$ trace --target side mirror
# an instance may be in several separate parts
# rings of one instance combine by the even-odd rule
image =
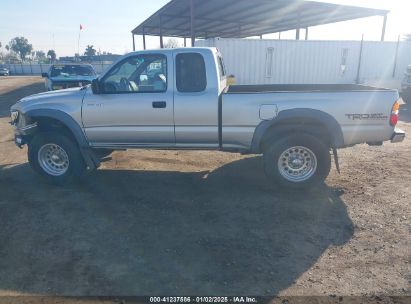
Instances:
[[[43,73],[40,75],[44,78],[48,78],[48,73]]]
[[[98,78],[96,78],[92,80],[91,86],[93,94],[100,94],[101,92],[100,88],[100,84]]]

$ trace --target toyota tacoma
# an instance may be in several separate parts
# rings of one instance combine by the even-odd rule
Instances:
[[[124,56],[103,74],[87,86],[37,94],[22,99],[11,108],[11,122],[15,130],[15,142],[18,147],[28,144],[28,160],[34,170],[50,181],[59,184],[67,183],[86,172],[97,168],[102,160],[114,150],[139,149],[170,149],[215,150],[248,154],[262,154],[266,173],[271,182],[291,187],[304,187],[323,182],[329,173],[333,156],[339,171],[337,149],[364,143],[379,145],[386,141],[399,142],[404,140],[405,133],[395,128],[398,120],[400,101],[398,91],[351,84],[319,84],[226,85],[226,71],[220,52],[214,48],[183,48],[134,52]]]

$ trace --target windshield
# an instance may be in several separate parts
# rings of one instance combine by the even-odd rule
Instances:
[[[68,77],[71,76],[91,76],[95,75],[93,68],[89,66],[73,65],[57,65],[52,67],[51,72],[51,77],[64,76]]]

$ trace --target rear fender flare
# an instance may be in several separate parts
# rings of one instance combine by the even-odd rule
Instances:
[[[301,121],[308,119],[316,121],[326,126],[328,132],[331,138],[331,146],[334,148],[338,148],[344,146],[344,140],[342,130],[335,118],[328,114],[320,110],[308,109],[300,108],[302,109],[297,109],[285,110],[281,111],[274,119],[268,121],[264,121],[259,124],[256,128],[252,141],[251,149],[252,153],[261,153],[261,144],[264,137],[267,131],[273,127],[281,129],[279,128],[286,126],[288,121],[292,119],[301,119]]]

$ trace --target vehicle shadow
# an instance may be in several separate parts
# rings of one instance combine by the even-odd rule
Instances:
[[[261,161],[258,156],[229,163],[212,172],[182,172],[99,170],[75,186],[63,188],[47,185],[40,181],[27,165],[0,167],[0,214],[0,291],[64,295],[275,295],[291,285],[316,262],[328,247],[344,245],[353,235],[353,225],[347,213],[346,206],[340,197],[341,191],[324,186],[304,192],[289,192],[279,189],[272,189],[261,172]]]
[[[10,116],[10,107],[22,98],[27,96],[45,91],[44,82],[35,83],[21,87],[19,87],[11,91],[4,93],[0,94],[0,118],[6,117]]]

